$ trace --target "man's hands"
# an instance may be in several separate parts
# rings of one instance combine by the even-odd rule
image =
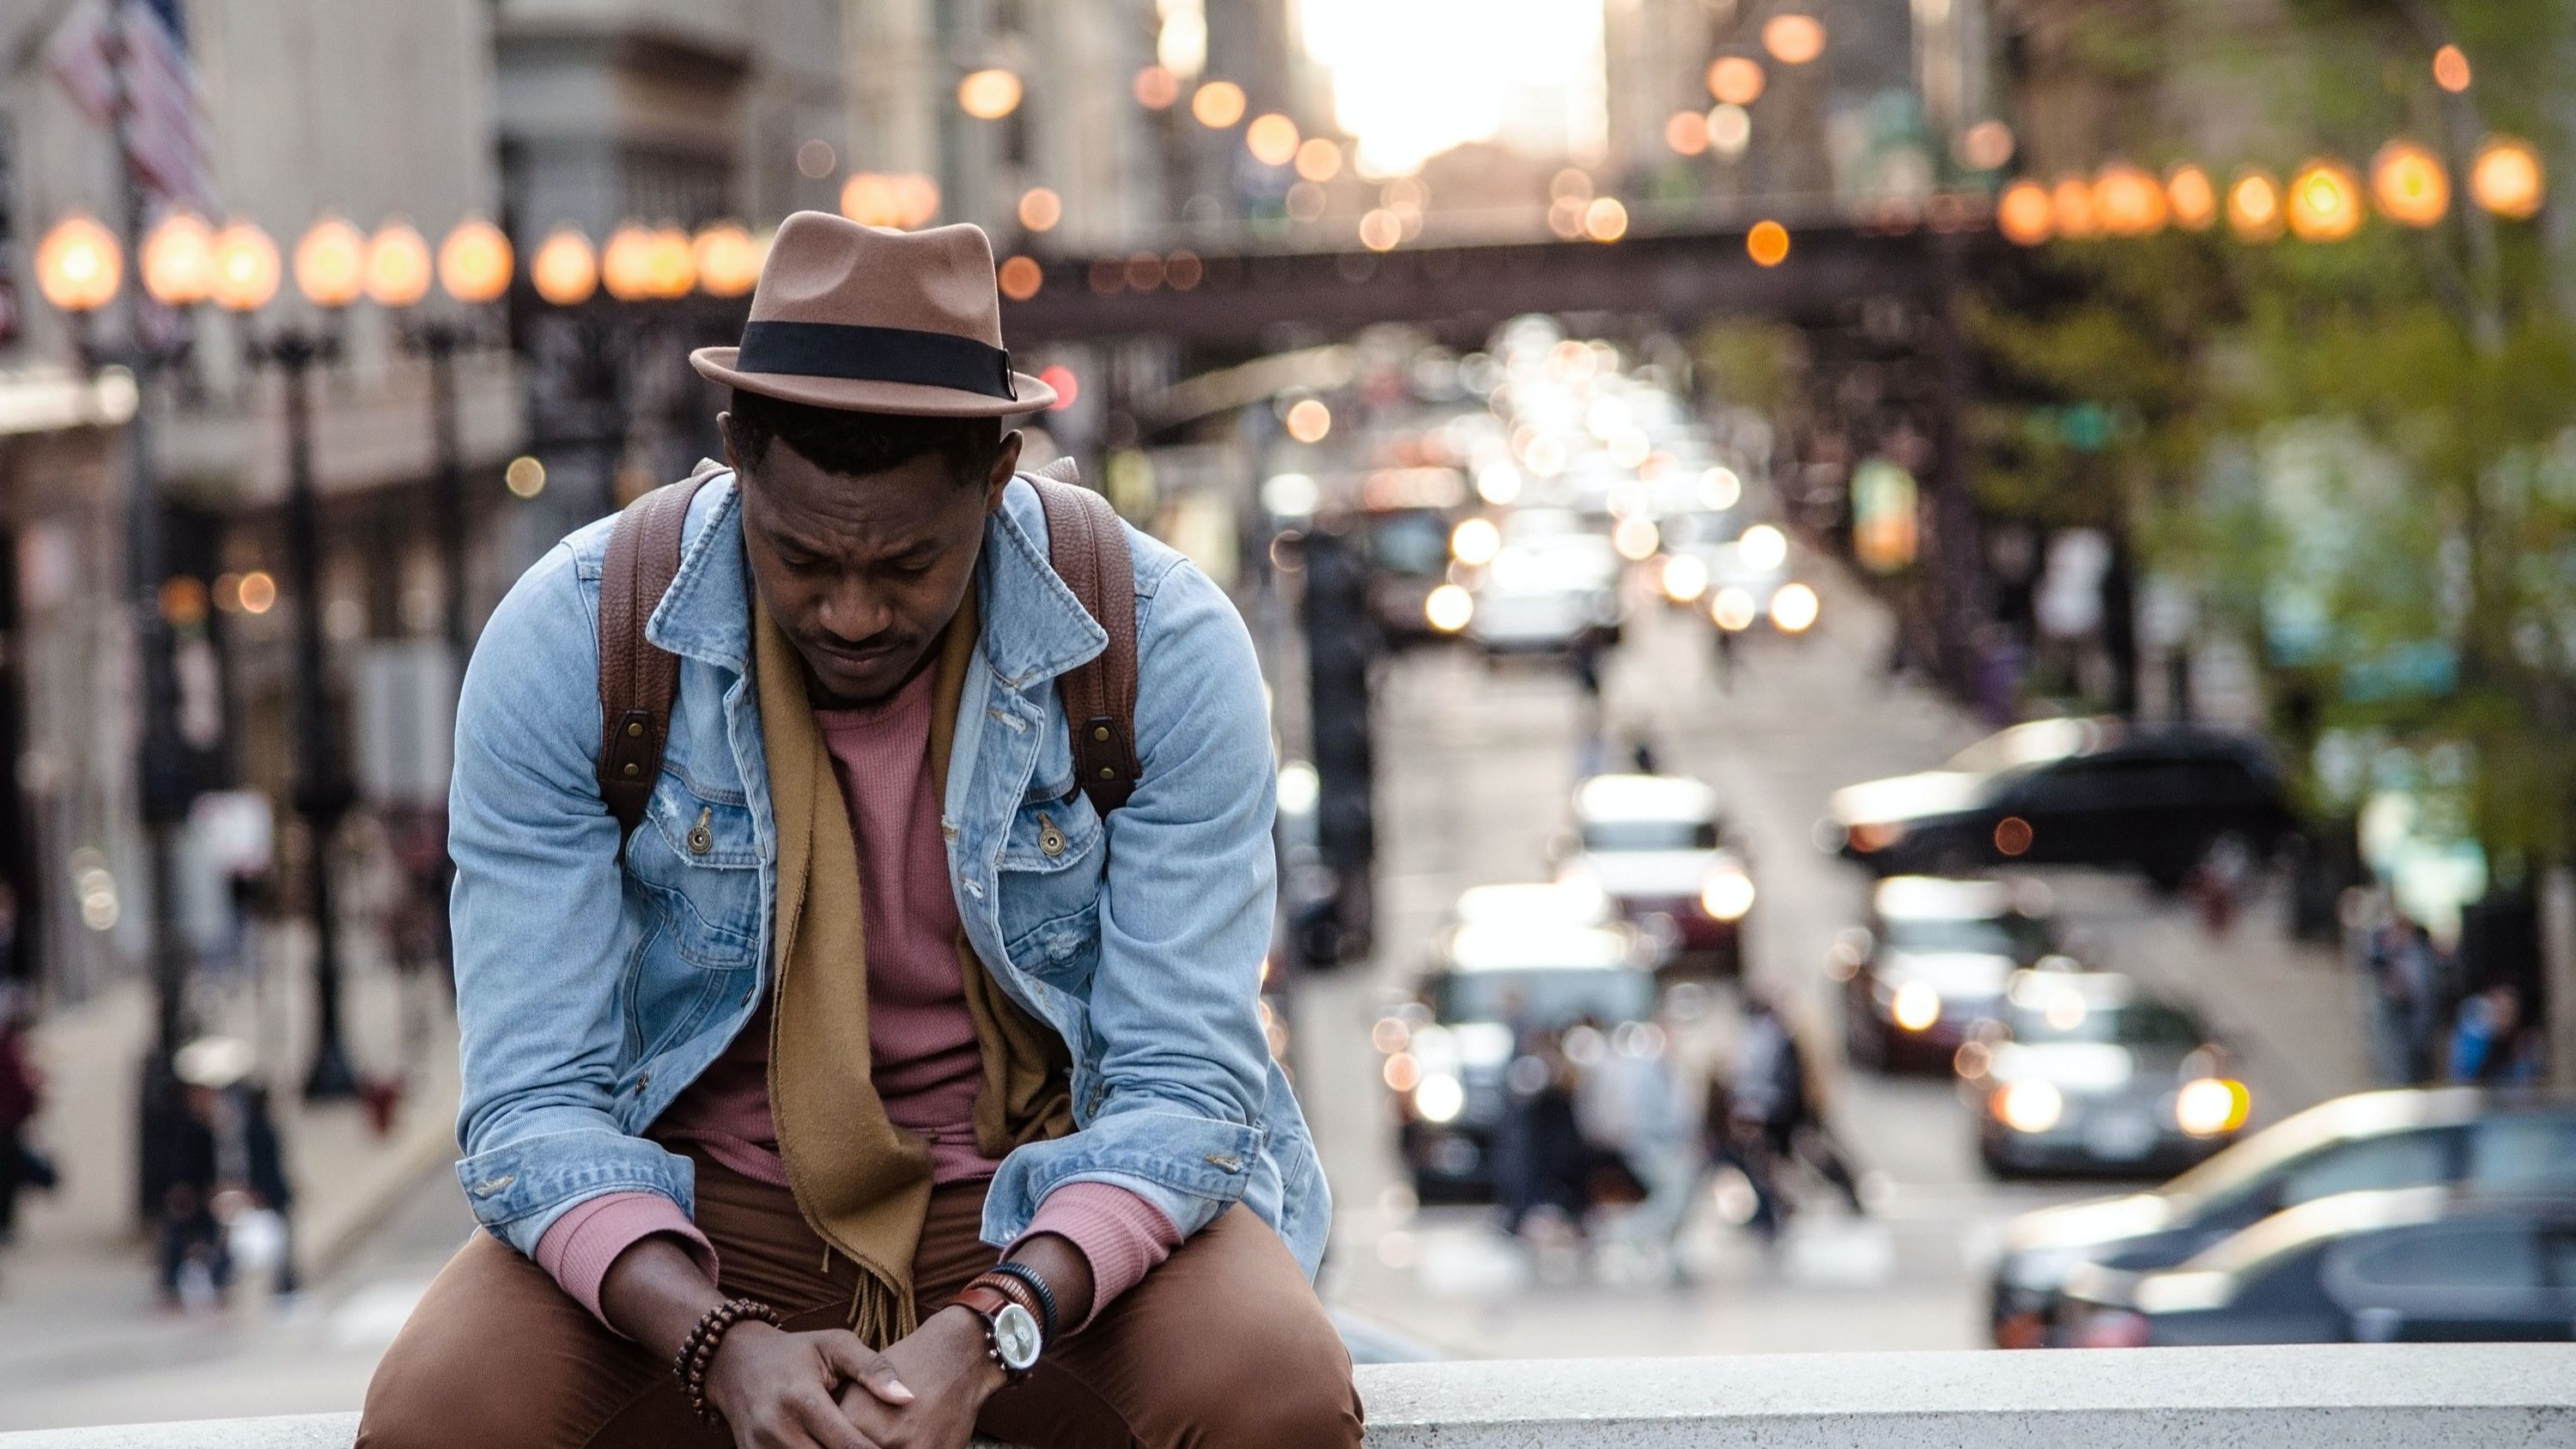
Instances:
[[[1005,1372],[987,1353],[985,1324],[973,1311],[962,1307],[944,1308],[878,1357],[886,1373],[914,1391],[901,1399],[886,1394],[874,1380],[857,1376],[838,1393],[838,1409],[859,1436],[851,1442],[875,1449],[962,1449],[968,1442],[982,1404],[1007,1381]]]
[[[899,1377],[896,1355],[905,1345],[880,1355],[844,1329],[794,1333],[747,1321],[726,1334],[709,1369],[707,1398],[723,1413],[740,1449],[912,1449],[915,1445],[954,1449],[966,1443],[984,1394],[937,1375],[935,1365],[923,1364],[921,1396]],[[951,1407],[960,1416],[950,1437],[928,1437],[927,1424],[947,1421]],[[981,1325],[974,1323],[976,1353],[981,1354]]]

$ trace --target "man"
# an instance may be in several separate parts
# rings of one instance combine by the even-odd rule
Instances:
[[[641,826],[623,840],[598,782],[604,522],[575,534],[522,578],[486,627],[460,701],[451,837],[464,1079],[459,1180],[484,1227],[427,1293],[370,1386],[361,1444],[961,1446],[975,1428],[1023,1446],[1359,1443],[1348,1359],[1310,1288],[1330,1214],[1308,1133],[1256,1015],[1273,906],[1272,769],[1263,691],[1245,629],[1219,590],[1167,547],[1129,533],[1138,664],[1133,795],[1102,819],[1078,782],[1056,677],[1102,651],[1105,633],[1051,566],[1044,509],[1000,420],[1053,400],[1002,353],[990,244],[968,225],[903,235],[803,212],[779,228],[739,348],[701,349],[692,363],[734,391],[721,425],[728,463],[690,502],[680,564],[644,635],[680,660],[667,743]]]

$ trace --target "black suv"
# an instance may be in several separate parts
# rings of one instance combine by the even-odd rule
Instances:
[[[2242,733],[2198,728],[2139,729],[2111,719],[2059,718],[2015,726],[1968,748],[1939,770],[1858,784],[1835,793],[1829,825],[1844,856],[1881,873],[1967,874],[2000,864],[2052,864],[2135,868],[2166,889],[2178,886],[2215,850],[2229,846],[2258,861],[2278,851],[2296,827],[2279,773],[2259,739]]]

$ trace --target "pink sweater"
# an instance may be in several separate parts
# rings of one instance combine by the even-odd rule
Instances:
[[[1000,1166],[977,1148],[971,1117],[981,1084],[981,1059],[954,945],[959,928],[930,772],[925,768],[934,674],[927,669],[892,699],[868,710],[817,710],[817,721],[840,783],[858,849],[868,972],[868,1018],[873,1080],[891,1122],[927,1140],[936,1184],[990,1177]],[[765,1001],[734,1042],[653,1124],[650,1135],[666,1143],[694,1142],[722,1165],[755,1180],[786,1188],[767,1096],[770,1011]],[[1168,1256],[1180,1235],[1160,1210],[1123,1187],[1077,1182],[1047,1195],[1026,1232],[1061,1234],[1088,1258],[1095,1281],[1092,1315]],[[536,1263],[596,1316],[601,1283],[617,1255],[647,1235],[673,1234],[712,1276],[714,1248],[669,1198],[626,1191],[585,1200],[552,1223],[536,1247]]]

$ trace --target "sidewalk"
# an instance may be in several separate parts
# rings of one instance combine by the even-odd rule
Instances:
[[[268,1307],[238,1295],[230,1311],[175,1317],[157,1309],[151,1242],[135,1215],[138,1062],[153,1028],[149,985],[137,979],[49,1017],[33,1035],[49,1084],[37,1131],[64,1174],[60,1191],[23,1198],[16,1244],[0,1254],[0,1382],[33,1383],[101,1356],[133,1354],[146,1340],[176,1339],[213,1344],[250,1329]],[[457,1068],[454,1015],[437,980],[402,982],[363,935],[347,943],[343,1000],[348,1049],[362,1076],[405,1071],[408,1086],[388,1131],[379,1136],[356,1101],[306,1106],[297,1094],[313,1036],[309,931],[290,929],[271,939],[262,980],[208,1007],[209,1027],[255,1043],[259,1074],[268,1080],[295,1190],[293,1229],[298,1263],[308,1277],[327,1269],[414,1189],[427,1171],[452,1157]],[[413,1040],[405,1046],[405,989],[413,990]]]

